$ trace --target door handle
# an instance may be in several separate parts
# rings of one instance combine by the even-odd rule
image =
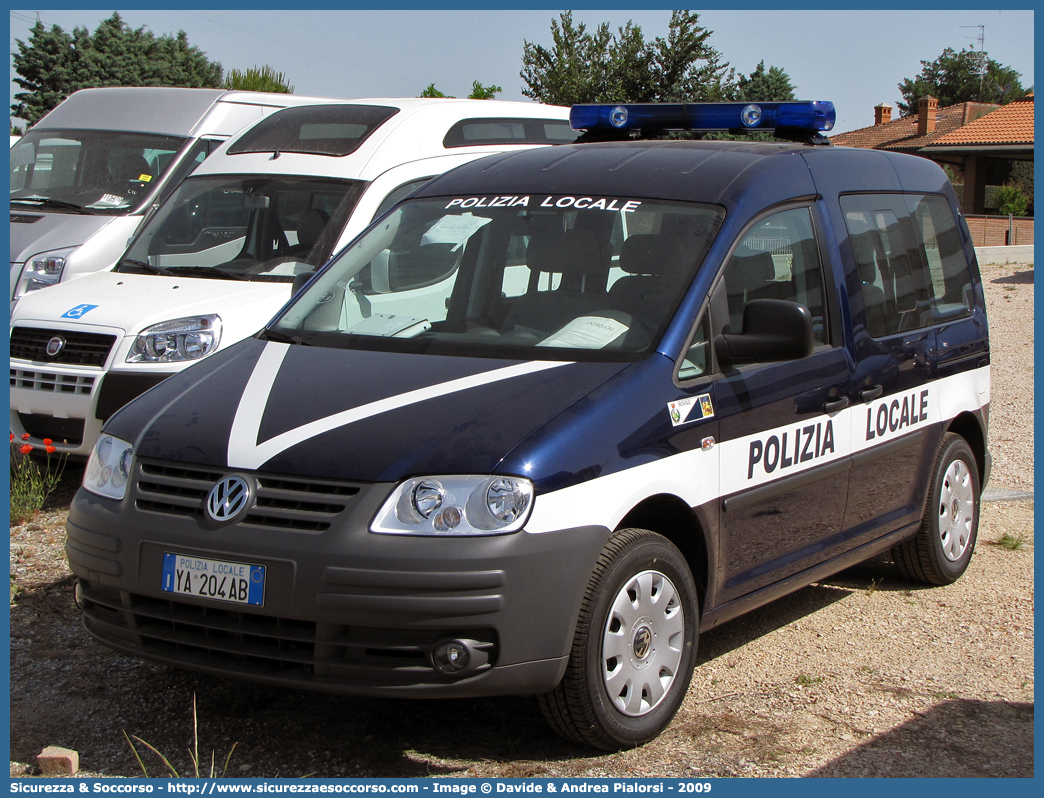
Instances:
[[[833,401],[828,401],[825,405],[824,409],[826,413],[830,414],[841,410],[845,408],[849,405],[850,401],[847,396],[843,396],[838,399]]]
[[[860,397],[863,402],[869,402],[879,397],[883,394],[883,385],[876,385],[860,392]]]

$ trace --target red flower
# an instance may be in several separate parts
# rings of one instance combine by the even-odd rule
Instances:
[[[56,448],[52,445],[47,445],[45,448],[47,453],[49,454],[53,454],[56,450]]]
[[[29,433],[23,433],[21,437],[22,441],[28,441],[31,437]]]
[[[45,446],[49,446],[53,444],[53,440],[49,438],[44,438],[42,442]]]
[[[10,432],[10,440],[12,443],[15,439],[14,433],[12,432]]]
[[[20,452],[23,454],[28,454],[33,451],[33,447],[28,444],[23,444],[20,448]]]

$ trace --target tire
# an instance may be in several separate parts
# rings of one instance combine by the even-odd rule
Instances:
[[[893,560],[904,578],[937,586],[951,584],[965,572],[971,560],[977,536],[981,495],[978,470],[973,452],[963,437],[948,432],[943,438],[936,459],[921,527],[915,536],[892,549]]]
[[[602,550],[584,596],[565,675],[557,688],[539,698],[542,713],[553,728],[566,739],[607,750],[635,747],[657,736],[672,720],[686,694],[695,662],[699,621],[698,598],[690,570],[682,554],[666,538],[647,530],[629,529],[614,532]]]

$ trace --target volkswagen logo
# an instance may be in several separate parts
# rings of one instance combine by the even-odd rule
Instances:
[[[66,339],[60,335],[54,335],[47,343],[45,349],[46,354],[50,357],[56,357],[62,350],[66,343]]]
[[[206,509],[208,516],[213,520],[219,522],[227,522],[233,520],[248,506],[250,498],[250,487],[246,480],[238,476],[229,476],[216,483],[207,496]]]
[[[633,652],[635,657],[640,660],[648,656],[653,640],[653,636],[651,631],[648,626],[642,625],[636,632],[633,639]]]

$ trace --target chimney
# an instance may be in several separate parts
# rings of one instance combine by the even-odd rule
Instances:
[[[936,123],[936,114],[938,106],[938,100],[930,95],[922,98],[918,101],[918,136],[924,136],[935,131]]]
[[[886,103],[882,103],[874,107],[875,117],[874,125],[877,126],[890,123],[891,121],[892,106]]]

